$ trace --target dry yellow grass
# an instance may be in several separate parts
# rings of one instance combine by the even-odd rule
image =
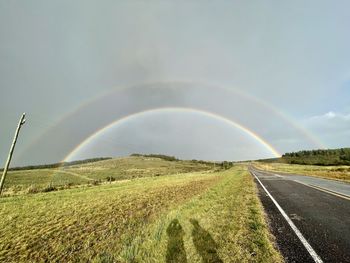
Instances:
[[[0,262],[6,262],[199,262],[251,262],[282,262],[282,258],[274,248],[272,238],[268,230],[256,192],[256,188],[252,178],[244,166],[237,166],[229,170],[214,172],[197,172],[164,176],[145,177],[90,187],[82,186],[78,188],[32,195],[20,195],[0,198]]]
[[[85,262],[94,258],[107,251],[119,252],[123,245],[120,240],[123,235],[133,236],[138,229],[168,208],[185,201],[189,198],[202,192],[221,178],[216,175],[204,175],[195,174],[189,175],[134,180],[132,181],[88,188],[81,188],[41,194],[10,197],[0,199],[1,214],[0,230],[0,261],[7,262],[37,262],[43,260],[54,262],[78,261]]]

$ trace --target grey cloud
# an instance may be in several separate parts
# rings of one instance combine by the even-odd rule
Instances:
[[[1,124],[0,161],[5,158],[17,118],[25,110],[28,114],[28,122],[21,135],[14,163],[37,163],[57,161],[89,135],[113,120],[139,110],[164,106],[195,107],[215,112],[237,121],[257,132],[282,152],[307,147],[314,147],[301,131],[276,114],[255,102],[236,94],[233,89],[238,89],[264,100],[301,122],[305,117],[330,108],[339,111],[347,106],[350,96],[346,82],[350,61],[348,25],[350,21],[348,14],[349,5],[347,1],[332,2],[308,1],[295,1],[286,3],[241,1],[191,2],[155,1],[61,1],[57,2],[32,0],[28,2],[18,1],[0,1],[0,114]],[[159,86],[153,91],[149,88],[133,89],[124,94],[112,92],[117,88],[160,82],[169,82],[177,80],[217,84],[232,89],[231,93],[203,88],[201,92],[183,89],[171,92],[169,85]],[[78,105],[111,91],[111,98],[103,97],[82,110]]]
[[[330,111],[322,115],[314,116],[304,121],[306,126],[311,130],[316,133],[326,142],[329,147],[349,147],[350,145],[349,139],[350,133],[350,113],[342,113]]]

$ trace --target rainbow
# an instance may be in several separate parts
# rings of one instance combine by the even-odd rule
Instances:
[[[193,108],[175,107],[164,107],[162,108],[158,108],[137,112],[123,117],[118,119],[98,130],[91,135],[78,145],[64,158],[63,162],[73,160],[75,155],[85,147],[91,143],[95,140],[101,135],[105,132],[112,128],[121,123],[141,116],[147,114],[162,113],[166,112],[173,113],[175,112],[180,113],[195,113],[207,117],[219,120],[243,132],[261,145],[271,153],[275,157],[280,157],[281,155],[275,148],[260,136],[253,131],[232,120],[218,114],[206,111]]]
[[[306,138],[311,142],[318,148],[328,148],[313,134],[312,134],[301,125],[295,121],[292,117],[282,112],[274,106],[259,98],[238,89],[225,87],[214,83],[207,83],[200,80],[170,80],[168,81],[150,82],[138,85],[129,86],[118,88],[111,90],[105,92],[87,100],[76,106],[76,108],[71,111],[66,113],[48,127],[21,150],[19,151],[18,156],[21,157],[39,142],[42,137],[47,134],[56,127],[63,123],[66,119],[72,116],[77,112],[87,107],[96,101],[103,99],[104,97],[112,95],[115,91],[120,91],[135,87],[147,87],[151,86],[155,84],[188,84],[203,85],[206,87],[211,87],[232,93],[235,93],[267,109],[278,116],[283,120],[287,122],[293,127],[299,131]]]

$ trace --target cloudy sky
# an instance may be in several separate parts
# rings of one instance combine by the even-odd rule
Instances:
[[[100,156],[121,156],[135,152],[171,154],[183,158],[226,160],[236,160],[272,157],[278,153],[303,149],[350,147],[350,12],[349,1],[128,1],[6,1],[0,1],[0,162],[4,163],[20,114],[25,111],[28,115],[16,148],[13,165],[44,163],[61,161]]]

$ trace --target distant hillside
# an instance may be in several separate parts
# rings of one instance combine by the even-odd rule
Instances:
[[[165,176],[188,173],[189,174],[198,172],[221,171],[230,168],[226,162],[216,164],[212,163],[205,164],[188,160],[169,161],[156,157],[133,156],[131,157],[107,158],[98,158],[72,162],[68,163],[61,163],[39,166],[40,170],[32,167],[24,167],[18,168],[9,172],[4,187],[6,194],[47,192],[62,189],[70,188],[76,185],[96,185],[108,182],[124,180],[130,180],[138,178],[154,177]]]
[[[134,153],[129,156],[134,157],[144,157],[157,158],[162,159],[168,161],[178,161],[180,160],[173,156],[171,156],[160,154],[144,154]]]
[[[174,156],[170,156],[162,154],[144,154],[134,153],[129,156],[134,157],[140,157],[157,158],[162,159],[166,161],[181,161],[181,159],[179,159]],[[193,160],[189,160],[193,163],[197,163],[209,165],[213,165],[214,163],[214,161],[208,161],[192,159]],[[233,166],[233,162],[232,162],[225,161],[217,163],[223,167],[228,167],[228,166],[232,167]]]
[[[265,162],[273,162],[293,164],[314,165],[350,165],[350,148],[341,148],[337,149],[313,150],[305,150],[296,152],[286,153],[280,158],[277,158],[265,160],[259,160]]]
[[[75,165],[88,163],[95,162],[112,159],[111,157],[103,157],[99,158],[93,158],[75,161],[69,162],[62,162],[49,164],[37,165],[33,165],[18,167],[13,167],[8,170],[12,171],[23,170],[44,169],[48,169],[52,168],[65,167]],[[3,168],[1,168],[0,171],[3,171]]]

